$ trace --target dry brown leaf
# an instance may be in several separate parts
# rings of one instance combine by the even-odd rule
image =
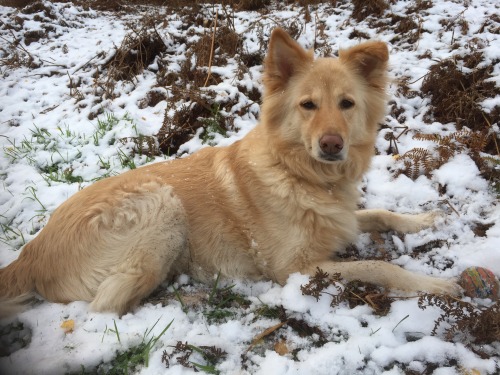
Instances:
[[[258,335],[252,340],[252,342],[246,352],[250,351],[255,345],[265,337],[269,335],[287,323],[287,321],[285,321],[273,326],[268,328]]]
[[[283,356],[289,353],[289,350],[285,340],[281,340],[281,341],[276,342],[274,346],[274,350],[280,355]]]

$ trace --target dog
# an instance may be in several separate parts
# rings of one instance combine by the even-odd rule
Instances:
[[[25,246],[17,260],[0,270],[0,299],[7,305],[36,292],[49,301],[64,303],[78,300],[89,301],[91,310],[124,314],[136,306],[166,279],[178,274],[187,274],[197,280],[210,282],[217,273],[227,278],[268,279],[283,285],[291,273],[315,274],[317,267],[331,274],[338,273],[346,280],[357,280],[404,291],[458,294],[459,288],[454,281],[417,274],[390,263],[372,260],[340,261],[335,254],[355,241],[359,231],[383,231],[414,232],[433,225],[436,213],[398,214],[383,210],[357,210],[359,182],[370,165],[379,122],[383,119],[386,106],[388,77],[388,48],[384,42],[370,41],[339,52],[339,58],[314,58],[313,52],[304,49],[281,28],[272,31],[263,74],[264,91],[259,124],[242,139],[227,147],[205,148],[185,158],[151,164],[94,183],[71,197],[52,214],[47,224],[35,238]]]

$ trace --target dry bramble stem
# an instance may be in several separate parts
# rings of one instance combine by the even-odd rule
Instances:
[[[213,57],[215,40],[216,32],[217,28],[218,12],[216,12],[214,22],[214,27],[213,31],[211,47],[209,61],[208,69],[208,73],[204,84],[204,87],[206,87],[208,83],[209,79],[211,75],[211,69]]]

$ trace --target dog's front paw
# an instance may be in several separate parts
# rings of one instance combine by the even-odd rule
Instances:
[[[432,211],[416,215],[421,221],[423,228],[431,227],[434,226],[439,219],[444,217],[444,212],[436,210],[437,211]]]
[[[405,223],[406,227],[403,232],[408,233],[414,233],[424,229],[433,227],[438,221],[446,215],[441,211],[432,211],[428,212],[414,215],[408,215],[407,220]]]
[[[450,279],[443,279],[433,278],[424,284],[426,285],[421,285],[421,290],[425,292],[436,294],[445,294],[453,296],[459,296],[463,294],[463,290],[458,283],[458,281],[456,278]]]

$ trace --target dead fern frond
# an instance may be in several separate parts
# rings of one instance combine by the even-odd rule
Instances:
[[[473,159],[483,176],[487,177],[494,169],[494,164],[490,164],[491,158],[484,154],[495,136],[497,135],[487,130],[479,131],[475,131],[464,128],[444,136],[437,134],[430,134],[418,133],[413,136],[413,139],[434,142],[436,145],[433,153],[426,149],[420,148],[414,148],[398,158],[403,161],[403,166],[395,171],[395,177],[403,174],[414,180],[421,175],[426,175],[428,178],[433,170],[439,168],[456,155],[460,153],[466,153]]]
[[[423,311],[430,306],[436,306],[442,310],[441,315],[435,320],[435,324],[431,334],[437,336],[439,327],[445,324],[448,326],[444,329],[444,338],[449,341],[460,339],[464,343],[469,346],[472,344],[487,344],[500,340],[500,302],[497,302],[489,307],[479,307],[472,304],[446,295],[424,294],[419,296],[418,305]]]
[[[391,305],[395,298],[390,297],[387,291],[380,287],[373,284],[357,281],[351,281],[346,286],[345,293],[344,291],[345,299],[348,301],[350,309],[360,305],[367,304],[371,306],[375,314],[382,316],[385,316],[390,310]]]
[[[195,363],[190,360],[191,355],[195,352],[201,355],[209,367],[213,367],[220,361],[226,358],[227,354],[228,353],[219,348],[214,346],[199,346],[199,347],[192,345],[187,342],[178,341],[174,348],[173,352],[169,355],[165,349],[162,355],[162,361],[168,369],[170,366],[170,361],[174,355],[178,355],[176,358],[177,363],[186,368],[194,370],[194,372],[198,372],[198,368],[204,368],[205,366]]]
[[[432,141],[438,143],[444,138],[437,134],[432,134],[416,133],[413,137],[413,139],[425,141]]]
[[[472,131],[467,129],[463,129],[453,133],[449,136],[461,145],[468,148],[472,152],[476,153],[483,152],[489,140],[489,136],[487,132]]]
[[[404,166],[400,168],[395,171],[395,177],[403,174],[410,178],[414,180],[423,175],[430,177],[431,172],[436,168],[437,162],[435,157],[431,154],[429,150],[422,148],[415,148],[408,151],[404,154],[398,157],[398,159],[403,161]]]
[[[425,253],[432,250],[432,249],[441,247],[445,244],[447,243],[446,240],[441,239],[437,239],[428,242],[422,245],[417,246],[413,248],[413,252],[414,254]]]
[[[300,287],[303,295],[308,295],[313,296],[317,301],[322,294],[329,294],[332,298],[331,306],[337,306],[343,299],[343,288],[339,284],[342,276],[338,273],[334,274],[331,276],[326,272],[325,272],[318,267],[316,272],[314,276],[310,279],[309,283],[305,284]],[[332,284],[337,290],[338,294],[334,295],[325,291]]]
[[[345,301],[349,304],[350,308],[365,304],[371,306],[376,314],[381,315],[385,315],[389,312],[391,304],[393,300],[384,290],[372,284],[356,281],[352,281],[346,284],[344,289],[340,286],[341,274],[337,273],[331,276],[318,267],[316,274],[310,279],[309,283],[301,286],[302,295],[310,295],[315,297],[317,301],[322,294],[329,294],[332,298],[330,305],[334,307]],[[325,291],[332,284],[337,290],[338,294],[334,295]]]

